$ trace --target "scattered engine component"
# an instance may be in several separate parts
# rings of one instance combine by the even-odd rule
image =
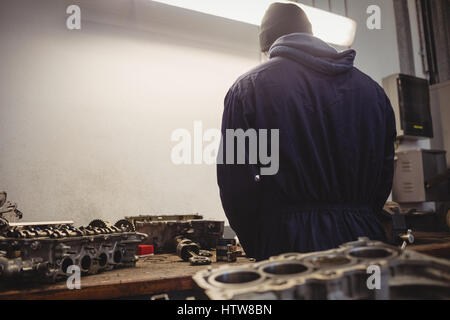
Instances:
[[[401,209],[400,205],[394,202],[387,202],[379,215],[380,221],[385,231],[388,242],[393,245],[400,245],[403,249],[409,244],[414,243],[414,236],[411,229],[407,229],[406,218],[406,214],[401,213]]]
[[[178,242],[176,251],[178,256],[185,261],[188,261],[189,257],[190,257],[195,254],[197,256],[200,250],[200,246],[196,243],[188,239],[180,239],[176,242]]]
[[[142,244],[154,245],[155,253],[175,253],[177,243],[173,240],[177,237],[187,238],[199,244],[201,249],[211,249],[216,247],[216,243],[218,239],[222,238],[224,229],[224,221],[204,220],[201,215],[191,214],[193,215],[161,215],[157,216],[151,215],[126,217],[125,219],[132,224],[135,230],[148,235],[148,237]]]
[[[390,201],[385,204],[383,209],[378,213],[378,217],[384,229],[388,243],[395,245],[411,244],[413,240],[415,244],[423,244],[428,242],[422,236],[418,239],[414,239],[413,234],[417,232],[448,232],[450,229],[450,202],[445,202],[435,203],[435,210],[425,210],[422,208],[418,209],[415,205],[398,204]]]
[[[189,258],[189,263],[190,261],[191,265],[207,265],[211,264],[211,259],[210,259],[207,257],[202,256],[198,255],[194,255]]]
[[[3,191],[1,192],[0,193],[0,226],[5,225],[7,221],[11,222],[22,219],[23,214],[17,208],[17,204],[13,202],[7,201],[7,193]]]
[[[217,262],[236,262],[237,260],[238,253],[237,248],[237,244],[235,239],[220,239],[217,241],[216,252],[216,258]]]
[[[257,263],[238,266],[223,266],[216,269],[203,270],[194,275],[193,279],[209,298],[215,300],[307,299],[331,300],[336,299],[376,299],[450,299],[450,261],[435,258],[408,250],[402,250],[397,247],[360,237],[358,241],[347,243],[336,249],[305,254],[291,253],[281,255]],[[378,271],[379,288],[373,279],[368,279]]]
[[[211,259],[205,255],[204,250],[200,250],[200,245],[188,239],[178,238],[176,240],[177,243],[176,250],[177,255],[185,261],[189,261],[193,265],[206,265],[211,264]]]
[[[125,217],[125,220],[127,220],[134,224],[137,222],[147,222],[168,221],[183,221],[200,220],[204,218],[200,215],[198,214],[182,214],[178,215],[144,215]]]
[[[78,267],[83,274],[93,274],[98,272],[115,268],[135,266],[137,259],[136,253],[138,245],[147,235],[128,230],[126,226],[118,227],[101,220],[94,220],[86,227],[74,227],[72,221],[27,223],[8,223],[0,229],[0,279],[14,281],[18,279],[56,281],[69,276],[69,267],[74,265]]]

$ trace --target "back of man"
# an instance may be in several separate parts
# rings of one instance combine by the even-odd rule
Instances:
[[[306,33],[292,33],[279,37],[270,48],[270,60],[247,73],[238,79],[226,96],[222,126],[224,145],[226,145],[225,129],[279,129],[279,171],[273,175],[260,175],[261,165],[244,165],[228,164],[218,165],[218,179],[223,207],[231,225],[240,239],[248,255],[260,260],[284,252],[307,252],[334,248],[345,242],[356,240],[360,235],[384,241],[384,233],[374,213],[380,211],[390,192],[392,183],[395,131],[394,113],[384,92],[373,80],[352,66],[356,53],[352,50],[339,53],[322,41]]]

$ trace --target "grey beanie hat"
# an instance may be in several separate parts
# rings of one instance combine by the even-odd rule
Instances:
[[[261,23],[259,37],[261,52],[265,52],[268,51],[272,44],[281,36],[292,33],[305,33],[312,34],[312,26],[304,11],[296,4],[284,3],[272,3],[266,11]]]

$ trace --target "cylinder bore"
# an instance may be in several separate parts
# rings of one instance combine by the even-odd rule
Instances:
[[[303,273],[307,271],[308,269],[306,266],[301,263],[295,262],[272,262],[262,267],[262,271],[268,274],[275,275],[293,275]]]
[[[84,271],[88,271],[90,269],[92,262],[92,260],[90,256],[89,255],[85,255],[81,260],[80,266],[81,264],[81,269]]]
[[[350,256],[358,258],[368,259],[387,258],[392,256],[395,254],[392,251],[384,248],[374,247],[362,247],[360,248],[356,248],[350,251],[349,254]]]
[[[113,255],[113,259],[114,263],[120,263],[122,259],[122,252],[120,250],[116,250]]]
[[[74,264],[72,259],[67,257],[68,258],[65,258],[62,262],[61,266],[61,270],[65,273],[67,273],[68,268],[72,265]]]
[[[98,262],[100,267],[104,267],[107,263],[108,258],[107,257],[106,253],[102,252],[104,253],[101,253],[98,257]]]
[[[222,284],[243,284],[248,283],[259,280],[262,276],[258,273],[253,271],[233,271],[231,272],[226,272],[215,276],[214,280]]]

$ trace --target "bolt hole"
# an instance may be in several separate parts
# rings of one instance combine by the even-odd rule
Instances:
[[[70,266],[74,264],[72,259],[70,258],[65,258],[62,263],[61,268],[61,270],[65,273],[67,273],[67,271],[69,267]]]
[[[113,261],[116,263],[120,263],[122,259],[122,252],[120,250],[116,250],[114,253],[113,257]]]
[[[99,265],[102,267],[106,265],[108,259],[106,254],[105,253],[101,253],[99,256]]]
[[[91,266],[91,257],[87,255],[86,255],[82,258],[81,263],[81,269],[84,271],[88,271]]]

